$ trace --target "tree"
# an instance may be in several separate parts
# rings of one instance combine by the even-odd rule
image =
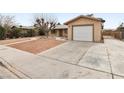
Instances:
[[[37,17],[35,17],[35,22],[34,26],[40,29],[41,32],[42,30],[47,37],[48,39],[49,31],[55,30],[54,29],[57,23],[57,18],[54,16],[50,16],[49,14],[49,16],[45,14],[43,14]]]
[[[5,30],[1,25],[0,27],[0,40],[6,39],[5,38]]]
[[[124,27],[124,23],[122,22],[119,27]]]
[[[7,27],[8,30],[8,28],[11,29],[11,27],[15,25],[15,19],[14,18],[16,17],[12,16],[8,16],[4,15],[5,16],[1,15],[0,16],[0,25],[4,27]]]
[[[57,23],[57,25],[61,25],[61,23]]]
[[[124,23],[122,22],[119,26],[118,28],[117,26],[117,31],[124,31]]]
[[[15,17],[14,16],[10,16],[4,15],[5,16],[1,15],[0,16],[0,26],[4,28],[6,33],[5,32],[5,37],[6,39],[6,35],[11,31],[11,27],[15,25],[16,24],[14,19]]]
[[[93,14],[88,14],[85,16],[93,17],[95,15]]]

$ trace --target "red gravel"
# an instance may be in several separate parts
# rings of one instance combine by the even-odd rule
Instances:
[[[40,39],[36,40],[27,42],[21,43],[10,45],[9,46],[14,48],[22,50],[36,54],[49,49],[58,45],[62,43],[64,43],[64,41],[60,41],[53,39]]]

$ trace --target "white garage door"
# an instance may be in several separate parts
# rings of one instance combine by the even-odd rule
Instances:
[[[74,26],[73,29],[73,40],[84,41],[93,41],[93,26]]]

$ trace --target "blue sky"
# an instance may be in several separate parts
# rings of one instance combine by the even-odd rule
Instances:
[[[124,13],[94,13],[95,18],[96,17],[100,17],[106,20],[105,24],[104,25],[105,28],[110,28],[114,29],[115,28],[119,25],[122,23],[120,22],[124,22]],[[1,15],[10,15],[15,16],[15,19],[18,24],[21,25],[29,26],[33,24],[33,19],[35,15],[36,15],[38,14],[30,13],[5,13]],[[55,13],[50,14],[53,15],[57,17],[59,22],[62,23],[63,23],[79,15],[82,15],[80,14],[82,13]],[[86,12],[85,14],[83,12],[82,14],[84,14],[85,16]]]

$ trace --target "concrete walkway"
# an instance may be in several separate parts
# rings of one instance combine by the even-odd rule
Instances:
[[[36,40],[35,38],[33,39],[32,37],[31,39],[22,41],[14,42],[15,43],[3,44],[6,45],[11,45],[16,44],[23,43]]]
[[[0,40],[0,45],[9,45],[19,43],[27,42],[31,40],[35,40],[41,38],[39,37],[24,37],[26,38],[22,38],[12,39],[4,40]]]
[[[122,76],[124,76],[124,42],[117,40],[111,39],[107,39],[106,38],[105,43],[108,49],[108,54],[110,62],[112,72],[115,78],[117,78],[114,74]]]
[[[112,39],[105,39],[105,43],[104,44],[100,43],[84,42],[82,42],[70,41],[51,49],[43,53],[36,55],[23,51],[12,48],[2,45],[0,47],[0,55],[1,63],[5,65],[4,66],[0,65],[1,70],[1,66],[7,69],[6,73],[4,74],[7,74],[3,76],[3,73],[0,73],[0,77],[3,78],[52,78],[56,79],[61,78],[61,79],[66,78],[84,78],[89,79],[87,78],[95,79],[99,79],[124,78],[124,69],[123,71],[124,65],[124,60],[123,62],[124,57],[123,53],[124,51],[123,46],[124,48],[124,43],[120,41]]]

